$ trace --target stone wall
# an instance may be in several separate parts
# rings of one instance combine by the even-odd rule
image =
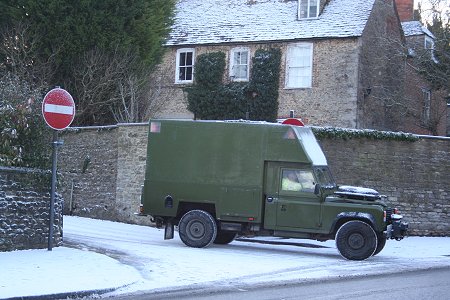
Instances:
[[[139,217],[135,215],[139,210],[141,193],[145,175],[146,158],[148,131],[148,125],[144,124],[139,126],[128,126],[122,125],[118,127],[118,149],[117,170],[116,199],[116,207],[118,216],[118,220],[131,221],[132,223],[149,224],[149,218]]]
[[[418,141],[413,142],[386,140],[375,140],[364,138],[345,139],[339,138],[335,139],[327,138],[320,141],[336,180],[340,184],[344,184],[371,187],[388,196],[390,204],[399,208],[410,223],[411,233],[417,235],[450,235],[450,187],[450,138],[440,138],[420,137]],[[147,124],[138,124],[131,126],[119,125],[109,129],[86,128],[68,132],[63,136],[65,143],[60,152],[67,160],[59,162],[60,170],[64,175],[66,188],[63,192],[67,208],[70,191],[67,187],[71,177],[75,179],[72,214],[140,224],[149,224],[149,218],[136,217],[132,214],[138,211],[140,191],[144,178],[146,147]],[[91,155],[91,164],[87,169],[85,174],[81,174],[81,166],[86,155]],[[98,208],[99,203],[103,204]]]
[[[149,218],[134,216],[139,210],[141,187],[144,180],[147,135],[148,131],[148,124],[120,124],[115,126],[72,128],[67,129],[61,137],[65,144],[59,150],[58,167],[63,179],[60,185],[65,201],[65,214],[141,224],[149,224]]]
[[[36,170],[19,168],[10,168],[0,167],[0,251],[6,251],[45,248],[48,246],[49,224],[50,198],[51,174],[41,172]],[[53,239],[53,246],[59,246],[62,242],[62,215],[63,199],[57,194],[55,200]]]
[[[450,138],[421,137],[418,141],[413,142],[385,140],[374,140],[363,138],[346,140],[342,139],[324,139],[320,141],[321,145],[338,184],[354,185],[374,188],[383,194],[388,196],[388,203],[399,208],[400,212],[410,222],[410,234],[415,235],[429,235],[450,236]]]
[[[89,216],[101,219],[106,219],[113,220],[117,219],[117,211],[115,210],[118,144],[117,138],[118,134],[117,126],[111,126],[109,127],[91,127],[80,130],[76,129],[68,129],[63,132],[60,137],[64,142],[63,146],[59,148],[58,157],[58,171],[63,175],[60,179],[60,190],[65,200],[64,214],[75,214],[79,216]]]

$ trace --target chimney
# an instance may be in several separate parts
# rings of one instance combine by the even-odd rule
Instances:
[[[408,21],[413,21],[414,19],[414,0],[395,0],[399,17],[401,22]]]

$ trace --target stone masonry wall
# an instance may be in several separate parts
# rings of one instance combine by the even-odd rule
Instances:
[[[116,208],[118,216],[118,220],[127,222],[143,224],[150,224],[149,218],[134,215],[139,211],[141,193],[145,175],[146,157],[148,133],[148,125],[144,124],[139,126],[130,126],[122,125],[118,127],[118,148],[116,197]]]
[[[64,213],[110,220],[116,220],[118,215],[115,209],[117,171],[118,144],[117,139],[118,133],[117,126],[112,126],[108,127],[91,127],[80,129],[74,128],[65,130],[61,135],[60,139],[64,141],[63,146],[59,148],[58,157],[58,170],[62,175],[60,179],[60,190],[65,200]]]
[[[411,235],[450,235],[450,139],[422,137],[417,141],[413,142],[387,140],[327,138],[320,141],[336,180],[340,184],[354,185],[375,188],[381,193],[389,196],[389,203],[398,208],[410,223]],[[148,218],[137,217],[132,214],[138,211],[140,191],[144,178],[146,151],[146,136],[148,124],[138,124],[133,126],[120,125],[108,130],[79,129],[75,132],[67,132],[64,137],[67,143],[60,149],[65,151],[65,156],[72,158],[59,162],[60,170],[64,175],[67,184],[67,177],[76,175],[75,189],[72,214],[140,224],[149,224]],[[104,148],[91,158],[92,164],[85,173],[95,173],[96,183],[91,183],[92,177],[84,177],[80,175],[79,166],[87,152],[93,153],[96,145]],[[102,201],[101,210],[94,207]],[[66,147],[70,139],[74,147]],[[64,195],[67,203],[69,198],[66,191]],[[116,158],[112,157],[111,152],[116,154]]]
[[[49,223],[50,197],[50,182],[51,174],[44,174],[38,171],[29,169],[0,167],[0,251],[7,251],[46,248],[48,245]],[[57,194],[55,198],[55,209],[53,233],[53,246],[59,246],[62,242],[62,213],[63,199]]]
[[[450,138],[442,138],[422,137],[416,142],[381,140],[373,140],[364,138],[347,140],[341,139],[328,139],[319,141],[338,184],[353,185],[373,188],[388,196],[388,203],[395,207],[399,208],[400,212],[410,224],[410,234],[415,235],[429,235],[450,236]]]
[[[141,189],[144,179],[148,124],[120,124],[116,126],[75,128],[66,130],[61,137],[64,141],[64,145],[59,149],[58,170],[62,174],[61,191],[65,200],[65,206],[64,213],[87,217],[132,223],[149,224],[149,218],[134,216],[139,210]]]

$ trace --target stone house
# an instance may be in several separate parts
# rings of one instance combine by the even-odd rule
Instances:
[[[416,73],[416,66],[420,60],[431,58],[435,63],[439,63],[433,54],[435,36],[418,21],[404,21],[402,26],[405,37],[408,54],[406,61],[406,72],[405,93],[411,104],[411,108],[406,119],[399,128],[400,130],[422,134],[443,135],[450,134],[446,127],[446,122],[449,126],[447,119],[447,107],[445,99],[449,97],[448,91],[434,89],[431,84]]]
[[[413,0],[229,0],[225,1],[205,0],[179,0],[176,9],[175,23],[166,43],[167,51],[158,70],[161,106],[154,117],[167,118],[192,118],[193,114],[187,110],[186,94],[182,89],[195,81],[195,62],[198,55],[209,52],[221,51],[226,54],[227,65],[223,82],[248,81],[251,73],[251,59],[258,48],[280,48],[282,53],[280,78],[278,118],[286,118],[291,110],[307,124],[357,128],[370,128],[384,130],[398,130],[403,128],[405,103],[397,99],[404,99],[405,60],[407,56],[406,42],[397,6],[400,8],[405,20],[413,19]]]

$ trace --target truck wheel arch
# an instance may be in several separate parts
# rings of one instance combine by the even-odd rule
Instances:
[[[201,203],[189,202],[181,201],[178,206],[177,211],[176,218],[180,221],[181,217],[189,211],[194,210],[202,210],[209,213],[215,220],[216,218],[216,212],[215,205],[211,203]]]
[[[355,212],[340,212],[336,217],[332,225],[331,232],[334,236],[336,233],[342,225],[349,221],[353,220],[357,220],[362,221],[369,224],[374,230],[375,231],[377,231],[376,223],[375,219],[372,214],[367,213]]]

